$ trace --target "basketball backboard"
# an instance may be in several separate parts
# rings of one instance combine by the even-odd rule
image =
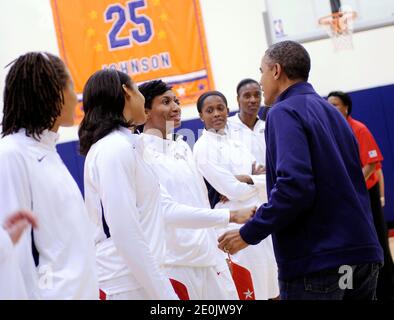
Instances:
[[[300,42],[305,42],[328,38],[326,31],[318,24],[319,18],[326,16],[332,13],[332,2],[329,0],[266,0],[266,10],[263,15],[268,44],[272,44],[278,42],[286,40],[292,40]],[[394,0],[343,0],[334,2],[340,3],[341,7],[350,10],[357,12],[357,18],[354,22],[354,32],[362,31],[392,25],[394,25]]]

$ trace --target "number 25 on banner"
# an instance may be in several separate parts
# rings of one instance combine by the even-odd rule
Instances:
[[[153,36],[154,31],[152,21],[150,18],[142,14],[138,14],[137,10],[140,8],[146,8],[146,0],[140,0],[136,1],[130,1],[126,4],[127,8],[118,3],[112,4],[104,12],[105,22],[113,22],[113,24],[107,35],[108,46],[111,51],[126,48],[132,47],[133,41],[140,45],[142,44],[149,43]],[[136,27],[129,32],[129,36],[125,37],[121,37],[120,34],[123,27],[127,24],[127,19],[137,26],[143,26],[143,32],[141,32],[141,28]]]

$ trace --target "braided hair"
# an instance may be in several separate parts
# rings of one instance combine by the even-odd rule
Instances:
[[[66,86],[69,76],[67,69],[63,61],[58,57],[49,53],[39,52],[30,52],[19,57],[8,65],[12,65],[6,77],[5,84],[2,129],[2,137],[17,132],[23,128],[26,130],[26,135],[38,139],[43,131],[53,127],[62,110],[64,101],[63,90]]]

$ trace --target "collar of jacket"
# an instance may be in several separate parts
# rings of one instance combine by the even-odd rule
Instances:
[[[295,95],[310,94],[316,94],[316,93],[314,89],[310,83],[306,82],[297,82],[289,87],[278,96],[274,104],[276,104],[290,97]]]

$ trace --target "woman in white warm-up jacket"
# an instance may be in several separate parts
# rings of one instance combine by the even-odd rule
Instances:
[[[132,299],[178,299],[162,267],[165,254],[165,238],[160,191],[160,186],[154,174],[142,159],[140,137],[132,133],[131,128],[145,122],[144,98],[127,74],[113,70],[101,70],[92,75],[86,83],[83,94],[83,104],[85,115],[79,130],[81,154],[87,155],[84,168],[85,200],[88,211],[96,226],[96,254],[100,289],[105,293],[108,300]]]
[[[142,137],[144,145],[144,160],[156,174],[161,184],[173,201],[177,203],[165,210],[167,254],[165,260],[166,270],[170,277],[184,284],[187,288],[190,299],[239,299],[222,251],[217,248],[217,238],[213,227],[226,227],[231,222],[243,223],[249,219],[253,211],[252,209],[245,209],[234,211],[225,208],[211,210],[206,189],[202,176],[198,172],[193,159],[191,149],[181,136],[172,134],[173,130],[181,125],[181,111],[178,99],[169,85],[159,79],[139,85],[139,89],[145,98],[145,110],[147,114],[147,121],[144,126]]]
[[[231,139],[226,126],[227,122],[228,110],[226,98],[219,92],[213,91],[203,94],[199,99],[197,105],[201,120],[205,123],[205,130],[194,146],[193,153],[198,169],[211,186],[224,197],[222,201],[216,203],[215,208],[225,208],[234,209],[252,205],[259,206],[267,200],[265,185],[265,177],[255,163],[255,159],[247,148],[241,142]],[[268,299],[276,297],[278,293],[277,268],[270,236],[256,246],[250,246],[234,255],[232,259],[250,271],[252,276],[256,299]],[[238,227],[234,225],[224,230],[218,230],[219,234]]]
[[[48,53],[38,52],[30,52],[21,56],[12,63],[5,82],[2,133],[3,137],[0,141],[0,223],[8,213],[23,209],[33,211],[40,223],[40,228],[36,230],[29,229],[15,247],[15,254],[23,276],[26,289],[29,299],[99,299],[99,293],[95,262],[95,254],[92,225],[89,220],[80,190],[56,150],[56,144],[59,137],[57,132],[60,126],[72,126],[74,122],[74,114],[77,103],[77,97],[74,91],[71,77],[62,59]]]

